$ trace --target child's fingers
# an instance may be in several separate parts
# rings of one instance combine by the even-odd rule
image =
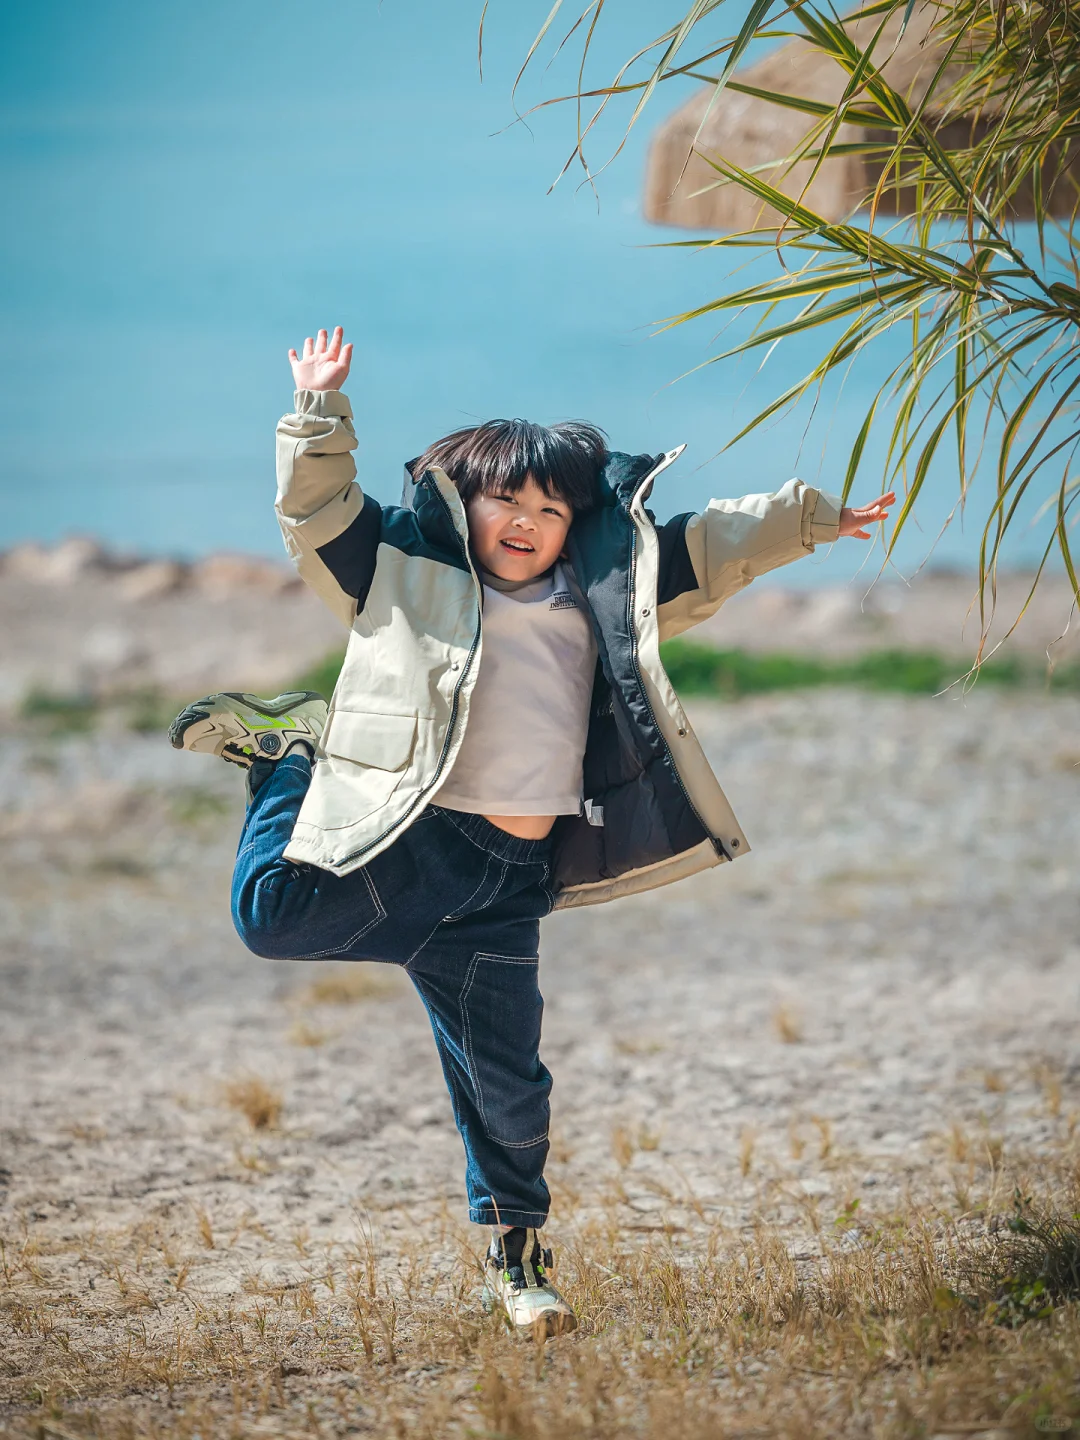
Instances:
[[[327,358],[332,360],[338,358],[341,348],[343,333],[342,326],[336,326],[332,332],[327,349]]]
[[[304,340],[303,355],[304,360],[312,358],[314,351],[314,340],[309,336]]]
[[[353,346],[353,342],[348,342],[342,347],[340,357],[341,362],[347,367],[351,365]]]
[[[299,357],[295,349],[291,348],[288,352],[288,357],[291,363],[299,363]]]
[[[327,331],[321,328],[318,333],[316,345],[316,353],[325,353],[327,346]]]

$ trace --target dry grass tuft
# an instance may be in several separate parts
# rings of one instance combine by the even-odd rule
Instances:
[[[111,1233],[59,1231],[51,1238],[25,1224],[11,1227],[0,1250],[0,1431],[16,1440],[175,1440],[363,1435],[451,1440],[483,1435],[513,1440],[713,1440],[739,1435],[797,1440],[901,1440],[995,1429],[1019,1437],[1062,1428],[1080,1414],[1080,1156],[1063,1147],[1057,1168],[1041,1180],[979,1171],[974,1213],[949,1220],[948,1193],[927,1191],[903,1209],[871,1211],[867,1196],[846,1191],[837,1218],[814,1228],[764,1199],[735,1229],[685,1193],[663,1192],[671,1223],[644,1234],[615,1194],[590,1196],[576,1223],[555,1235],[557,1281],[577,1306],[581,1326],[575,1335],[541,1346],[508,1337],[499,1319],[479,1309],[475,1239],[429,1217],[383,1235],[366,1222],[354,1241],[319,1242],[302,1223],[273,1239],[252,1210],[178,1211],[176,1221],[151,1220]],[[230,1263],[245,1283],[222,1290],[217,1281]]]
[[[622,1168],[629,1166],[637,1150],[637,1146],[631,1133],[624,1125],[618,1125],[612,1130],[611,1143],[612,1153],[618,1165]]]
[[[310,1048],[319,1048],[333,1038],[332,1032],[313,1027],[305,1021],[301,1020],[292,1025],[288,1033],[288,1039],[291,1044],[301,1047]]]
[[[277,1129],[283,1108],[283,1098],[281,1092],[257,1075],[237,1076],[223,1086],[223,1098],[227,1105],[243,1114],[253,1129]]]
[[[955,1162],[961,1164],[967,1161],[970,1157],[972,1148],[970,1140],[960,1123],[954,1122],[951,1127],[948,1138],[948,1150],[950,1158]]]
[[[790,1002],[780,1002],[775,1006],[772,1016],[772,1025],[777,1036],[784,1044],[794,1044],[801,1043],[804,1037],[804,1030],[801,1017]]]
[[[211,1221],[208,1212],[202,1206],[195,1206],[195,1213],[199,1234],[205,1249],[215,1249],[215,1240]]]
[[[387,967],[369,967],[360,961],[324,972],[294,994],[293,999],[301,1005],[348,1005],[387,999],[400,992],[400,983],[385,973]]]
[[[805,1152],[807,1141],[801,1133],[797,1122],[791,1121],[788,1128],[789,1148],[792,1159],[796,1161],[801,1160]]]
[[[819,1133],[819,1148],[818,1159],[823,1162],[829,1159],[833,1150],[834,1140],[832,1123],[828,1118],[817,1116],[810,1117]]]
[[[1053,1118],[1058,1118],[1061,1113],[1063,1094],[1063,1078],[1059,1070],[1048,1064],[1043,1064],[1037,1068],[1036,1079],[1042,1091],[1047,1112]]]

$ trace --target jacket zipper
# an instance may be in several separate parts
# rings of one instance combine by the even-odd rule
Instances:
[[[381,843],[391,833],[402,828],[403,824],[414,811],[424,796],[428,794],[441,776],[452,738],[458,713],[460,692],[469,674],[482,633],[482,608],[478,599],[477,608],[477,622],[471,646],[462,669],[461,676],[454,689],[446,735],[435,773],[427,786],[418,793],[414,801],[398,821],[375,839],[346,857],[341,863],[347,864]],[[479,583],[466,544],[458,534],[449,505],[439,489],[435,486],[435,492],[459,541],[475,590],[479,590]]]
[[[671,767],[688,808],[698,821],[705,835],[728,861],[732,858],[723,842],[711,834],[694,805],[683,781],[670,748],[656,719],[644,682],[639,661],[637,628],[635,615],[637,570],[636,543],[638,526],[633,507],[659,474],[677,457],[673,456],[656,467],[642,481],[631,500],[630,515],[633,526],[633,547],[631,555],[628,626],[630,632],[632,665],[648,715],[658,734],[671,763]]]

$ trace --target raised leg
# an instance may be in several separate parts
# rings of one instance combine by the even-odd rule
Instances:
[[[294,751],[270,765],[270,773],[260,782],[252,775],[254,792],[240,838],[232,882],[232,915],[238,933],[252,952],[269,959],[310,959],[349,954],[386,915],[378,896],[363,868],[342,878],[308,865],[297,865],[282,858],[311,780],[312,763],[306,752]]]

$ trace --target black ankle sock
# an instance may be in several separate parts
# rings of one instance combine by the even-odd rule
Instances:
[[[272,773],[275,765],[280,761],[294,755],[313,761],[314,756],[312,748],[306,741],[298,741],[291,745],[284,755],[275,758],[259,757],[252,761],[249,771],[250,792],[253,797]]]
[[[253,797],[273,772],[275,761],[268,759],[258,758],[253,761],[249,770],[249,778],[251,793]]]
[[[521,1266],[527,1235],[526,1227],[514,1227],[493,1239],[492,1253],[500,1255],[505,1269]],[[539,1242],[534,1242],[532,1258],[532,1263],[537,1263],[540,1257]]]

